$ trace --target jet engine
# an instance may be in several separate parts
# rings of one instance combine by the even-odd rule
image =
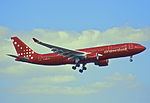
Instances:
[[[102,66],[108,66],[108,61],[109,63],[108,59],[104,59],[106,60],[100,60],[96,62],[95,61],[95,65]]]

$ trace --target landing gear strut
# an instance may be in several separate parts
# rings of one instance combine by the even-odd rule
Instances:
[[[76,67],[80,67],[80,64],[78,63],[74,66],[71,67],[73,68],[71,69],[76,70]]]
[[[83,70],[87,70],[88,69],[84,66],[87,64],[83,64],[82,69],[79,70],[80,73],[84,72],[83,71]]]
[[[134,62],[133,61],[132,57],[134,56],[130,56],[130,62]]]

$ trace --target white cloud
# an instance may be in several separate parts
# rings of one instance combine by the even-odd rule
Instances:
[[[106,79],[113,81],[117,81],[126,80],[134,80],[135,79],[135,75],[131,74],[126,75],[122,75],[118,72],[115,72],[113,76],[106,77]]]
[[[23,63],[18,63],[12,62],[14,63],[10,65],[5,67],[1,67],[0,70],[0,77],[22,77],[33,78],[34,82],[35,81],[39,79],[37,78],[35,79],[34,76],[36,77],[42,76],[46,77],[42,79],[47,79],[45,78],[50,76],[49,75],[53,76],[57,74],[58,75],[63,75],[61,74],[66,75],[70,74],[72,75],[77,73],[78,72],[73,72],[71,68],[71,65],[57,66],[43,66],[31,64]],[[59,78],[55,78],[56,80]],[[73,79],[72,77],[71,79]]]
[[[92,85],[92,86],[98,88],[96,89],[101,89],[99,90],[106,88],[135,88],[139,86],[140,84],[140,82],[137,82],[136,79],[135,75],[131,74],[123,74],[125,75],[118,73],[120,72],[116,72],[111,76],[105,77],[106,81],[104,82],[97,82],[93,84]]]
[[[110,88],[116,85],[117,84],[112,83],[114,82],[110,82],[106,81],[108,82],[97,82],[91,85],[92,86],[96,88],[100,88],[101,89],[106,88]]]
[[[55,84],[56,83],[57,84],[62,83],[71,82],[76,80],[75,76],[66,75],[64,76],[52,76],[54,77],[50,76],[42,77],[34,78],[32,78],[27,82],[31,83],[33,83],[36,84],[34,83],[39,84]]]
[[[0,39],[3,39],[8,36],[8,35],[11,31],[6,27],[0,26]]]
[[[60,94],[65,95],[85,95],[89,94],[96,93],[96,90],[92,89],[93,88],[88,88],[88,89],[84,87],[77,87],[61,86],[63,87],[59,86],[45,85],[42,85],[38,86],[22,86],[20,87],[16,90],[14,91],[17,92],[19,94],[45,94],[43,95],[48,94],[57,94],[62,95]]]
[[[22,94],[53,94],[78,95],[85,95],[98,93],[105,90],[106,89],[114,89],[122,88],[120,89],[131,88],[135,88],[139,86],[140,84],[140,83],[136,81],[135,76],[134,79],[132,74],[129,74],[123,75],[117,72],[118,73],[113,73],[115,74],[109,77],[106,77],[105,81],[103,82],[97,82],[86,85],[82,84],[83,85],[74,85],[79,82],[81,81],[76,81],[75,77],[73,76],[61,76],[47,77],[35,78],[27,81],[23,84],[19,86],[16,87],[16,89],[13,89],[15,93]],[[74,82],[75,83],[71,83],[73,84],[69,86],[68,82],[72,82],[70,81]],[[113,78],[117,78],[116,77],[121,79],[115,79]],[[54,83],[49,83],[49,82],[53,82]],[[11,91],[12,93],[12,91],[13,90],[8,90]],[[63,82],[63,86],[62,84]],[[56,78],[58,79],[55,79]],[[129,79],[126,79],[127,78]],[[64,80],[65,79],[67,80]]]
[[[12,65],[6,68],[1,68],[0,71],[1,76],[3,75],[7,76],[6,75],[8,76],[9,75],[15,75],[13,76],[18,75],[16,76],[20,75],[18,76],[26,74],[27,70],[24,69],[24,65]]]

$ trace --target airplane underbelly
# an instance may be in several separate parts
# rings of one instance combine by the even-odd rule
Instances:
[[[38,64],[47,65],[61,65],[63,63],[63,59],[62,56],[52,56],[54,57],[50,56],[44,56],[46,57],[42,56],[40,57],[38,57],[38,61],[37,62]]]

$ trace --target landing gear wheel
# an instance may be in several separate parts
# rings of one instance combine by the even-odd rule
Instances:
[[[76,66],[72,66],[72,69],[75,70],[76,70]]]
[[[133,62],[132,56],[130,56],[130,62]]]
[[[87,68],[85,67],[83,67],[83,70],[87,70]]]
[[[81,73],[84,71],[81,69],[78,71]]]
[[[133,62],[133,59],[130,59],[130,62]]]

